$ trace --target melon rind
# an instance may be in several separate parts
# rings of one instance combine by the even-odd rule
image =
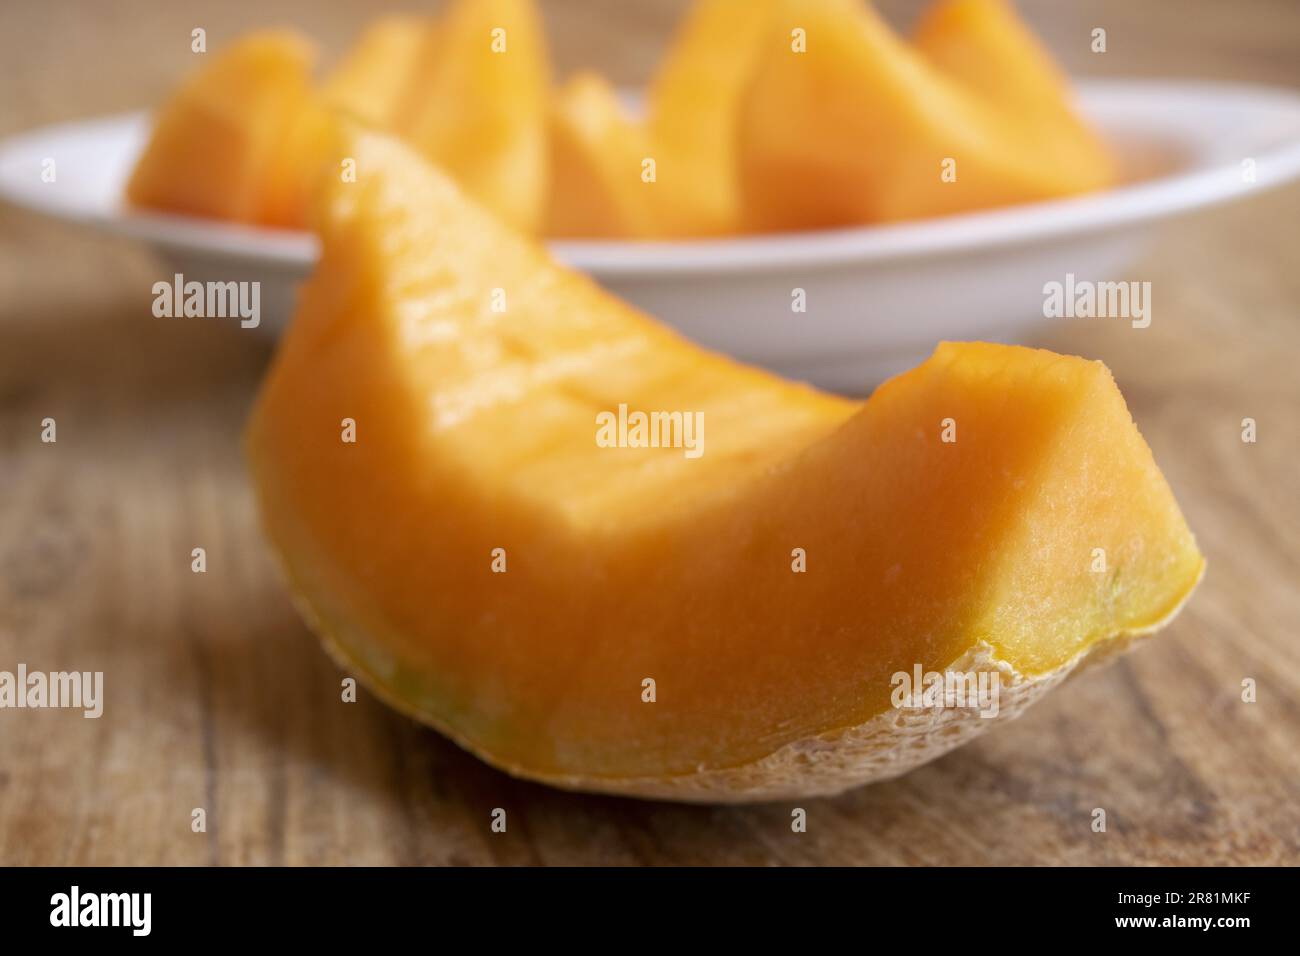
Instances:
[[[986,718],[975,708],[940,708],[912,711],[889,709],[861,723],[788,742],[762,758],[733,766],[702,766],[690,774],[625,777],[543,774],[501,761],[447,724],[394,692],[381,674],[394,672],[399,665],[377,643],[362,636],[365,648],[350,646],[324,623],[280,556],[279,567],[297,610],[335,663],[391,708],[431,728],[490,765],[510,775],[566,790],[698,804],[744,804],[836,795],[861,786],[897,778],[944,755],[995,727],[1019,717],[1026,709],[1064,681],[1089,667],[1112,661],[1146,637],[1165,627],[1180,613],[1204,575],[1205,562],[1182,597],[1164,616],[1149,625],[1120,631],[1093,642],[1062,666],[1041,674],[1025,674],[1000,656],[989,642],[980,640],[943,670],[964,673],[994,672],[1000,681],[998,715]]]

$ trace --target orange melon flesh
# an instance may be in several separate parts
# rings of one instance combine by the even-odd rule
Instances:
[[[1005,112],[1033,131],[1034,149],[1043,161],[1066,166],[1085,188],[1096,189],[1113,184],[1119,176],[1115,161],[1104,142],[1075,111],[1067,78],[1007,0],[939,0],[930,7],[917,25],[912,43],[934,65],[960,86]]]
[[[379,18],[367,27],[344,58],[326,79],[322,88],[323,96],[331,106],[367,124],[383,129],[393,128],[400,117],[408,91],[420,65],[420,58],[434,41],[434,22],[428,18],[411,15],[388,15]]]
[[[739,128],[740,180],[751,226],[766,230],[791,230],[927,217],[1052,198],[1094,189],[1109,182],[1113,169],[1086,156],[1070,160],[1073,138],[1064,145],[1044,145],[1045,127],[1041,121],[1028,122],[1016,108],[979,95],[979,86],[949,75],[896,35],[869,6],[847,0],[792,0],[782,4],[772,34],[764,40],[755,71],[743,98]],[[1014,78],[1009,63],[1004,76],[1030,86],[1057,81],[1028,70]],[[791,31],[804,30],[806,53],[792,52]],[[946,160],[955,161],[955,180],[943,179]],[[1024,96],[1043,99],[1060,93],[1054,84],[1051,90]]]
[[[978,95],[1003,102],[1016,108],[1046,113],[1068,112],[1069,90],[1067,78],[1006,0],[935,0],[923,14],[913,33],[913,43],[934,64]]]
[[[660,214],[666,233],[676,236],[706,236],[733,233],[741,229],[740,192],[736,169],[736,129],[741,95],[758,54],[760,42],[769,29],[773,5],[767,0],[697,0],[675,35],[649,86],[647,101],[647,115],[658,166]]]
[[[687,800],[736,801],[825,793],[903,772],[994,723],[962,712],[919,726],[890,709],[891,674],[959,665],[1000,674],[1008,716],[1083,662],[1167,621],[1198,581],[1204,560],[1105,366],[1038,350],[974,343],[941,345],[925,364],[882,385],[865,404],[824,394],[701,350],[551,260],[536,243],[510,233],[396,140],[353,131],[343,151],[357,158],[358,183],[326,179],[318,215],[324,255],[261,390],[246,439],[262,520],[305,615],[343,665],[388,701],[510,772],[568,787]],[[625,403],[634,409],[704,413],[704,454],[689,459],[682,448],[598,448],[597,415]],[[1106,549],[1107,572],[1093,573],[1094,548]],[[356,442],[341,441],[341,421],[356,421]],[[792,572],[794,548],[805,549],[807,571]],[[506,573],[491,570],[495,548],[506,550]],[[642,702],[644,679],[656,681],[656,702]],[[942,441],[945,418],[956,420],[956,442]]]
[[[301,231],[308,227],[308,209],[316,180],[331,159],[334,163],[333,171],[336,176],[339,170],[338,161],[329,151],[333,138],[334,113],[324,100],[314,91],[305,98],[286,128],[281,142],[267,166],[263,186],[263,195],[256,221],[260,224]]]
[[[432,162],[452,175],[473,198],[519,230],[534,233],[541,228],[547,192],[547,127],[550,69],[542,23],[532,0],[453,0],[416,57],[416,68],[395,121],[397,131]]]
[[[657,232],[654,213],[659,184],[642,180],[643,161],[652,154],[644,126],[625,113],[612,86],[596,73],[580,73],[571,78],[557,93],[551,109],[550,150],[551,183],[545,233],[554,237],[649,237]]]
[[[310,42],[292,31],[264,31],[248,35],[221,52],[206,54],[201,67],[182,84],[160,111],[147,146],[137,162],[127,186],[127,199],[135,205],[178,213],[256,224],[303,226],[305,219],[304,201],[296,183],[307,177],[311,161],[301,155],[315,135],[311,70],[315,54]]]

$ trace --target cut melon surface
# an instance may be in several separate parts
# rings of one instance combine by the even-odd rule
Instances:
[[[303,222],[285,222],[304,215],[299,184],[309,176],[310,157],[301,155],[315,119],[311,72],[316,50],[307,39],[290,30],[267,30],[248,35],[220,52],[213,52],[167,101],[158,114],[151,136],[129,179],[126,194],[132,204],[172,212],[248,223],[303,226]]]
[[[647,121],[657,160],[659,217],[665,234],[676,236],[713,236],[739,232],[742,224],[740,187],[737,177],[737,129],[741,97],[759,52],[761,39],[769,33],[775,4],[768,0],[697,0],[678,28],[650,84],[647,99]]]
[[[545,235],[563,238],[594,238],[598,237],[645,238],[657,234],[656,211],[659,189],[657,183],[645,181],[642,174],[646,159],[652,158],[649,138],[643,124],[626,113],[613,87],[600,75],[584,71],[571,77],[557,92],[552,105],[549,136],[551,181]]]
[[[719,803],[828,793],[905,772],[996,723],[968,709],[901,711],[891,703],[894,674],[955,668],[997,674],[1006,718],[1086,661],[1112,652],[1171,618],[1201,576],[1204,561],[1109,372],[1099,363],[1020,347],[946,342],[921,366],[881,385],[866,403],[825,394],[703,351],[549,259],[541,246],[502,227],[402,144],[374,133],[346,131],[343,151],[357,159],[357,182],[325,181],[317,216],[324,254],[264,383],[247,431],[247,448],[262,521],[305,616],[343,666],[387,701],[509,772],[569,788]],[[679,447],[601,447],[600,418],[621,408],[703,416],[701,455]]]
[[[369,25],[323,83],[322,96],[333,107],[371,126],[386,130],[393,129],[401,119],[411,85],[419,70],[421,57],[428,54],[436,44],[434,20],[425,17],[403,14],[382,16]]]
[[[396,130],[431,162],[451,174],[468,194],[515,228],[534,234],[542,227],[548,184],[547,159],[547,126],[551,79],[549,57],[542,22],[532,0],[452,0],[415,58],[415,67],[396,120]]]
[[[988,29],[947,35],[941,29],[953,19],[938,9],[919,34],[924,50],[904,41],[869,5],[853,0],[779,0],[771,31],[764,39],[739,107],[738,164],[742,201],[750,227],[759,230],[796,230],[931,217],[1068,196],[1109,185],[1114,169],[1103,148],[1070,114],[1056,72],[1034,55],[1041,52],[1009,11]],[[989,61],[996,79],[975,81],[970,74]],[[1000,93],[1018,85],[1026,88],[1010,98]],[[1027,100],[1036,104],[1031,112],[1020,107]]]
[[[951,80],[995,109],[1006,113],[1023,131],[1021,135],[1036,160],[1068,173],[1076,191],[1105,188],[1119,180],[1119,167],[1107,144],[1076,112],[1068,79],[1008,0],[936,0],[918,23],[912,42],[924,57]]]

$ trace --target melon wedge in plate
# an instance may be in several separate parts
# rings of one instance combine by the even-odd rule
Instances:
[[[557,92],[551,107],[549,139],[551,180],[544,233],[548,236],[577,238],[604,237],[648,238],[658,233],[658,186],[643,176],[646,160],[653,157],[649,139],[643,124],[626,112],[613,87],[600,75],[584,71],[571,77]]]
[[[743,208],[754,230],[785,231],[924,218],[1053,199],[1104,188],[1114,182],[1115,166],[1103,143],[1073,115],[1062,77],[1012,10],[996,2],[939,3],[925,18],[915,45],[900,37],[870,5],[856,0],[774,0],[777,12],[759,50],[739,107],[737,160]]]
[[[391,14],[380,17],[367,26],[343,58],[326,77],[322,87],[322,96],[330,106],[372,127],[394,131],[404,117],[411,86],[421,66],[421,58],[429,55],[436,40],[436,22],[430,18],[404,14]]]
[[[329,137],[312,87],[311,72],[316,53],[313,44],[295,31],[267,30],[249,34],[213,56],[175,91],[160,111],[146,147],[133,169],[125,192],[130,202],[136,206],[183,214],[248,223],[301,228],[305,217],[306,191],[321,143]]]
[[[776,9],[772,0],[696,0],[677,29],[648,87],[646,123],[658,163],[657,211],[665,234],[676,237],[716,236],[740,233],[743,219],[737,168],[737,122],[741,98]]]

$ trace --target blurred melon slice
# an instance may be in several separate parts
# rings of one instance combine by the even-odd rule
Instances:
[[[399,119],[421,58],[427,53],[434,34],[433,19],[412,15],[388,15],[378,19],[367,27],[341,62],[327,78],[322,89],[323,98],[332,106],[373,126],[385,129],[393,128]]]
[[[652,154],[644,125],[627,114],[610,84],[597,74],[587,72],[574,75],[557,93],[551,109],[550,140],[551,187],[545,232],[548,236],[575,238],[644,238],[656,234],[655,207],[660,198],[658,184],[643,177],[644,163]]]
[[[912,40],[921,53],[953,81],[999,110],[1009,113],[1024,128],[1040,161],[1066,168],[1085,189],[1105,188],[1117,179],[1116,163],[1105,143],[1075,111],[1068,79],[1007,0],[937,0],[920,20]]]
[[[309,177],[311,164],[309,141],[314,137],[312,113],[314,104],[310,75],[315,51],[310,41],[289,30],[273,30],[250,34],[221,51],[204,55],[198,68],[165,103],[127,185],[127,197],[134,205],[178,213],[249,223],[299,225],[303,215],[298,183]]]
[[[775,5],[772,0],[697,0],[676,34],[651,83],[646,110],[657,162],[659,216],[667,233],[677,236],[701,236],[733,233],[741,227],[739,184],[736,171],[737,123],[740,98],[758,54],[760,39],[768,32]]]
[[[766,38],[742,107],[740,163],[744,198],[753,226],[767,230],[803,229],[926,217],[1065,196],[1103,186],[1112,174],[1108,163],[1060,162],[1074,143],[1043,144],[1044,128],[959,82],[897,36],[869,6],[849,0],[785,0],[774,31]],[[1023,83],[1040,82],[1042,77],[1026,73]],[[805,53],[792,49],[798,41],[807,45]]]
[[[545,212],[547,187],[547,122],[550,93],[550,69],[542,23],[532,0],[454,0],[415,57],[415,71],[396,119],[396,129],[432,162],[452,175],[470,195],[513,227],[532,233],[539,232]]]
[[[388,701],[510,772],[566,787],[686,800],[737,801],[821,794],[900,774],[1016,714],[1083,663],[1110,655],[1170,619],[1198,581],[1204,561],[1110,374],[1101,363],[1024,348],[973,343],[941,345],[925,364],[884,384],[863,404],[827,395],[701,350],[551,260],[534,240],[512,234],[399,141],[358,131],[344,145],[360,173],[353,185],[325,177],[318,222],[324,253],[264,382],[246,436],[261,519],[306,617],[345,668]],[[896,675],[918,669],[988,678],[1001,690],[996,719],[977,706],[898,709]],[[696,456],[679,425],[676,441],[600,443],[601,416],[630,412],[691,415]]]
[[[307,212],[316,181],[326,163],[332,138],[334,114],[317,94],[312,92],[305,97],[295,115],[289,119],[281,142],[267,166],[263,186],[263,196],[257,220],[260,224],[295,230],[306,230],[308,222]]]

